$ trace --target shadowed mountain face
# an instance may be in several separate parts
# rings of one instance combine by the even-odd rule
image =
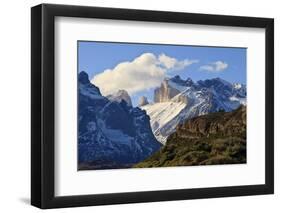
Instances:
[[[149,117],[145,111],[131,106],[129,97],[125,91],[120,91],[114,96],[110,96],[110,99],[102,96],[98,88],[90,83],[87,73],[81,72],[79,75],[79,132],[78,157],[80,170],[87,169],[103,169],[126,168],[145,159],[160,149],[161,145],[156,139],[153,134],[150,126]]]
[[[246,163],[246,106],[241,106],[237,109],[230,112],[220,112],[212,113],[190,119],[178,126],[175,132],[168,137],[166,145],[153,155],[144,161],[134,166],[137,167],[155,167],[178,166],[203,165],[228,164]]]

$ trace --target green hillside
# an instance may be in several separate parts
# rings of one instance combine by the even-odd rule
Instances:
[[[231,112],[218,112],[193,118],[178,126],[176,131],[172,134],[171,134],[167,140],[166,145],[153,155],[147,159],[135,165],[136,168],[158,167],[179,166],[205,165],[228,164],[233,164],[246,163],[246,107],[241,105],[238,109]]]

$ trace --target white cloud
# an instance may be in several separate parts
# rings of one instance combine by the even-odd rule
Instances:
[[[102,94],[105,95],[112,94],[120,89],[124,89],[131,95],[137,92],[143,91],[155,87],[159,86],[165,77],[167,72],[171,70],[180,70],[192,64],[197,62],[197,60],[188,60],[186,59],[181,61],[163,54],[159,55],[158,57],[151,53],[145,53],[131,61],[123,62],[117,65],[112,69],[108,69],[94,76],[91,82],[100,88]]]
[[[211,72],[220,72],[225,70],[228,66],[229,65],[225,62],[221,61],[215,61],[217,62],[213,62],[209,64],[201,66],[200,69],[201,70],[203,70]]]
[[[159,62],[168,69],[179,70],[184,69],[185,67],[190,65],[194,63],[198,63],[198,60],[191,60],[187,59],[180,61],[175,58],[170,57],[162,53],[158,58]]]

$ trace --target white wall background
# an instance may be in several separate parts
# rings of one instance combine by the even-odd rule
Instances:
[[[0,20],[1,31],[0,36],[0,74],[0,93],[1,97],[0,112],[0,144],[0,163],[1,167],[0,184],[0,212],[38,212],[41,211],[29,205],[30,189],[30,7],[43,2],[35,0],[24,1],[20,0],[1,1]],[[281,125],[280,115],[281,111],[281,75],[279,71],[281,67],[279,57],[281,53],[280,39],[281,35],[281,15],[279,2],[275,0],[254,1],[238,0],[233,1],[218,0],[206,1],[202,0],[186,1],[177,0],[169,1],[151,1],[109,0],[105,1],[99,0],[55,0],[51,1],[45,0],[44,3],[75,4],[94,6],[117,7],[142,9],[163,10],[202,13],[234,15],[269,17],[275,18],[275,96],[275,181],[275,195],[195,200],[122,205],[118,205],[50,210],[52,212],[113,212],[159,212],[170,212],[174,211],[185,212],[237,212],[276,212],[281,206],[281,170],[280,166],[281,158],[281,135],[280,131]]]

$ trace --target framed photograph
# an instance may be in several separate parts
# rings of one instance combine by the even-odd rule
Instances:
[[[43,4],[31,8],[31,37],[32,41],[31,86],[32,91],[31,190],[31,204],[40,208],[52,208],[161,201],[268,194],[274,193],[274,20],[269,18],[246,17],[108,8]]]

